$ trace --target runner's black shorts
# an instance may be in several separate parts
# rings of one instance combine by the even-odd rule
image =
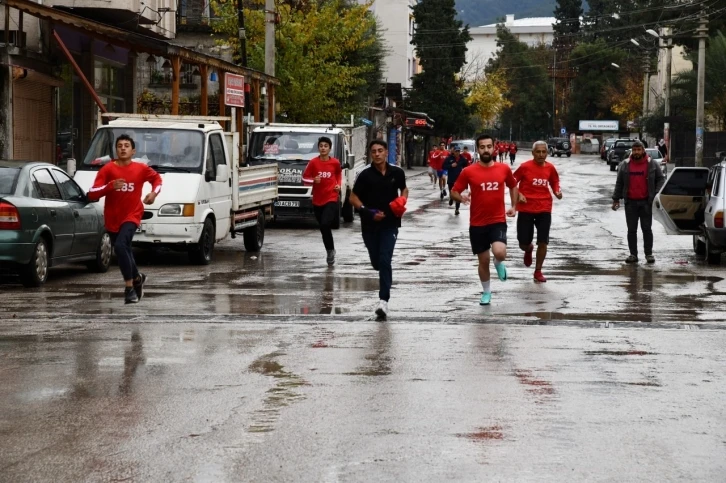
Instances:
[[[535,226],[537,230],[537,244],[549,244],[549,235],[551,223],[551,213],[547,212],[541,213],[531,213],[519,212],[517,220],[517,237],[520,244],[528,245],[533,242]]]
[[[495,242],[507,243],[507,226],[506,222],[480,226],[470,226],[469,231],[472,250],[475,255],[488,251]]]

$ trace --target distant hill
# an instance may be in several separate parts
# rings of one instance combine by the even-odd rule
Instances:
[[[496,23],[499,19],[503,19],[508,14],[515,14],[515,19],[527,17],[552,17],[556,4],[556,0],[519,0],[515,1],[509,0],[456,0],[456,7],[459,14],[458,18],[471,27],[476,27],[488,24]]]

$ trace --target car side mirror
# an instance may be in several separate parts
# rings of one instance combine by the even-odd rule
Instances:
[[[205,171],[205,181],[208,182],[214,181],[216,178],[216,174],[212,169],[208,168]]]
[[[347,162],[346,164],[348,169],[354,169],[355,166],[356,156],[352,154],[349,154],[347,157]]]
[[[216,170],[216,181],[221,182],[225,182],[227,181],[229,177],[229,172],[228,167],[225,163],[224,165],[217,165]]]

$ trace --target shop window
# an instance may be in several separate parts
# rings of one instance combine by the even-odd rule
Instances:
[[[124,68],[115,66],[98,60],[95,63],[95,88],[100,98],[104,103],[110,112],[125,112],[125,97]]]

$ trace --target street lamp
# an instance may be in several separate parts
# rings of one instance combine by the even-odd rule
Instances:
[[[620,69],[620,66],[619,65],[615,63],[611,63],[612,66],[618,69]]]
[[[632,43],[638,47],[640,47],[641,46],[639,42],[636,40],[631,38],[630,40],[631,42]]]

